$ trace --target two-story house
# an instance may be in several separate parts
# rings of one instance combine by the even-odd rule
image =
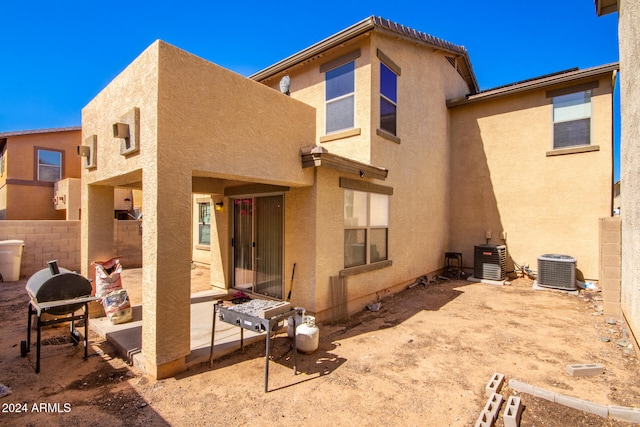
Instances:
[[[66,178],[81,178],[81,165],[76,153],[77,147],[81,141],[81,127],[62,128],[0,133],[0,219],[11,220],[54,220],[65,219],[65,211],[56,209],[53,199],[55,183]]]
[[[96,156],[82,176],[82,272],[90,275],[90,261],[110,255],[113,243],[100,237],[114,226],[108,211],[116,186],[142,188],[143,230],[143,303],[142,350],[148,372],[159,379],[184,369],[190,350],[190,266],[193,234],[211,268],[211,284],[222,289],[238,289],[258,297],[286,299],[295,264],[291,302],[326,320],[359,310],[367,304],[414,282],[417,277],[440,271],[445,251],[462,252],[465,266],[472,266],[472,247],[487,240],[506,244],[518,259],[533,264],[541,253],[560,252],[575,256],[584,277],[597,280],[598,218],[611,215],[612,123],[612,76],[617,65],[570,71],[488,91],[480,91],[466,49],[380,18],[370,17],[246,79],[161,41],[154,42],[83,109],[83,145]]]

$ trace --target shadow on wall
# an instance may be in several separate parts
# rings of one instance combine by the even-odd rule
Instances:
[[[463,265],[467,273],[473,272],[474,262],[474,249],[477,244],[493,244],[498,245],[506,243],[500,237],[500,233],[504,230],[491,178],[491,173],[482,140],[481,131],[476,120],[470,120],[461,127],[452,126],[451,151],[451,217],[451,230],[449,242],[449,247],[451,251],[462,253]],[[513,271],[513,263],[508,255],[506,271]]]

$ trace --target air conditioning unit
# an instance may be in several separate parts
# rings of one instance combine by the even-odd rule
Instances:
[[[538,257],[538,268],[537,285],[541,286],[566,290],[574,290],[577,288],[575,275],[576,269],[576,259],[568,255],[550,254],[546,254]]]
[[[478,279],[483,279],[499,281],[504,280],[506,276],[506,245],[495,245],[483,244],[474,247],[474,277]]]

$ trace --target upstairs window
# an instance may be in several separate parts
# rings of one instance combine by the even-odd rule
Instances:
[[[355,121],[355,77],[354,72],[355,66],[355,62],[353,61],[328,71],[325,73],[326,85],[326,93],[325,97],[326,103],[326,133],[330,133],[353,128]]]
[[[58,182],[62,177],[62,152],[58,151],[53,151],[41,149],[37,149],[37,180],[47,182]]]
[[[397,76],[391,69],[381,62],[380,65],[380,129],[385,131],[395,136],[396,134],[397,110]]]
[[[587,145],[591,145],[591,116],[592,112],[591,101],[591,90],[587,90],[553,97],[553,149],[559,149],[569,147]]]

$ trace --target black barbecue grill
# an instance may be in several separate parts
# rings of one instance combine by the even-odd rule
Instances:
[[[21,356],[25,357],[30,350],[31,342],[31,335],[32,315],[37,315],[36,365],[35,372],[40,373],[41,327],[66,322],[71,322],[70,327],[72,343],[77,346],[80,341],[80,333],[74,329],[74,321],[79,320],[84,320],[84,356],[86,360],[88,347],[88,303],[99,299],[91,295],[92,291],[91,281],[78,274],[63,268],[59,268],[56,261],[49,261],[49,269],[43,269],[35,273],[28,281],[26,285],[26,290],[29,295],[27,340],[21,342]],[[48,320],[41,319],[44,312],[56,317]],[[76,314],[81,309],[82,313]]]

